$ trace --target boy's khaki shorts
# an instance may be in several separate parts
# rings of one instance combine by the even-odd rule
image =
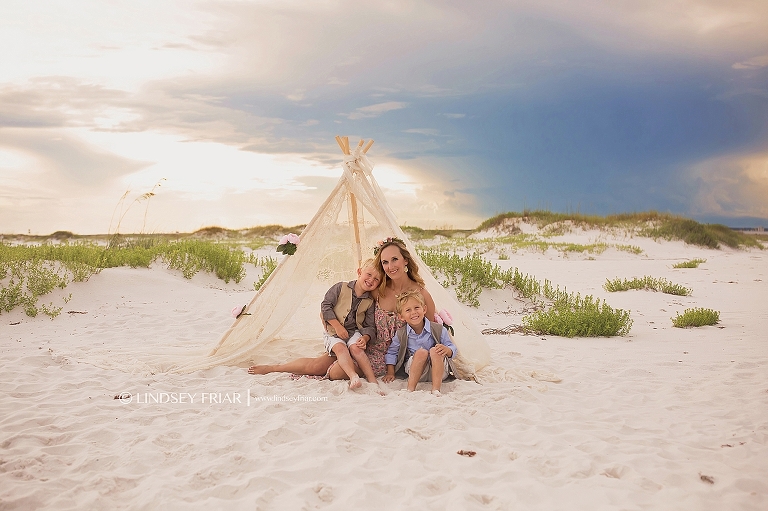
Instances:
[[[332,336],[327,333],[324,333],[324,345],[327,353],[332,356],[336,356],[335,355],[332,350],[333,346],[338,343],[345,343],[349,347],[362,337],[359,331],[355,331],[348,340],[344,340],[336,336]]]
[[[431,362],[431,358],[428,358],[426,362],[425,366],[422,372],[421,376],[418,381],[421,382],[432,382],[431,369],[432,367]],[[444,357],[443,361],[444,365],[442,379],[443,381],[447,379],[449,375],[449,368],[448,359]],[[413,357],[409,357],[406,361],[404,367],[406,373],[410,376],[410,370],[413,359]]]

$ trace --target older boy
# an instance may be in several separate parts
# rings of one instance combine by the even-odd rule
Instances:
[[[403,367],[408,375],[407,391],[414,391],[419,381],[429,381],[431,373],[432,393],[439,396],[442,381],[448,377],[451,371],[450,361],[458,351],[443,326],[425,319],[426,305],[423,297],[419,291],[409,291],[400,295],[397,299],[396,309],[400,317],[406,324],[397,331],[386,354],[387,373],[382,380],[387,383],[394,380],[396,371]]]
[[[321,304],[321,314],[325,324],[324,345],[329,355],[335,355],[339,365],[349,377],[351,389],[359,388],[361,384],[353,359],[361,369],[367,381],[373,383],[377,382],[369,360],[364,350],[369,340],[376,335],[373,299],[370,293],[381,281],[380,273],[370,260],[364,263],[360,269],[358,279],[354,281],[337,283],[328,290]]]
[[[373,300],[370,293],[378,287],[381,281],[381,274],[373,259],[367,259],[358,270],[358,279],[354,281],[337,283],[328,290],[321,304],[321,316],[325,327],[324,338],[325,349],[331,357],[336,357],[336,361],[329,357],[310,359],[299,359],[285,364],[271,365],[254,365],[247,370],[251,374],[265,374],[273,372],[297,372],[316,375],[326,374],[332,364],[338,363],[350,379],[350,388],[359,388],[362,384],[352,361],[353,358],[369,382],[376,383],[376,379],[365,350],[368,341],[376,334],[374,316]]]

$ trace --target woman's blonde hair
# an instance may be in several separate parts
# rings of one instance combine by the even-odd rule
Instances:
[[[405,244],[401,240],[388,238],[381,245],[377,246],[374,262],[382,273],[383,277],[378,291],[384,293],[386,287],[387,281],[391,280],[384,270],[381,261],[382,250],[389,246],[396,246],[399,250],[405,260],[407,269],[407,274],[410,279],[415,282],[421,287],[425,287],[424,281],[419,275],[418,265],[413,259]]]

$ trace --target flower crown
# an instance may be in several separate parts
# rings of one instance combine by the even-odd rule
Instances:
[[[405,245],[405,243],[402,239],[395,237],[388,237],[384,239],[379,241],[378,241],[376,246],[374,247],[373,252],[374,256],[378,255],[379,251],[381,250],[384,245],[389,244],[395,242]]]

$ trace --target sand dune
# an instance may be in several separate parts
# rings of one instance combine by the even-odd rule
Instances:
[[[277,374],[253,377],[240,368],[221,367],[186,375],[143,372],[123,357],[127,347],[156,352],[204,353],[231,324],[230,309],[252,297],[251,279],[226,285],[205,274],[189,280],[165,269],[109,269],[65,290],[73,296],[59,319],[26,318],[20,310],[0,317],[2,383],[0,389],[0,509],[353,509],[523,509],[614,510],[619,509],[768,510],[768,253],[762,251],[708,250],[673,242],[631,239],[644,253],[636,255],[611,248],[596,256],[517,251],[499,263],[582,293],[605,298],[611,306],[631,310],[634,325],[629,337],[573,339],[516,334],[487,336],[498,368],[534,376],[515,382],[482,385],[460,381],[448,382],[440,399],[425,392],[406,393],[403,382],[392,383],[390,394],[381,397],[369,386],[350,392],[345,384]],[[470,312],[483,329],[519,324],[526,305],[510,290],[482,292],[481,307]],[[606,278],[645,276],[663,277],[693,289],[693,296],[681,297],[646,291],[608,293],[601,288]],[[693,329],[673,329],[670,318],[690,306],[720,310],[720,325]],[[672,269],[672,263],[697,257],[708,261],[697,269]],[[592,240],[605,234],[587,232],[562,236],[562,240]],[[115,367],[93,364],[111,354]],[[559,384],[535,376],[556,374]]]

